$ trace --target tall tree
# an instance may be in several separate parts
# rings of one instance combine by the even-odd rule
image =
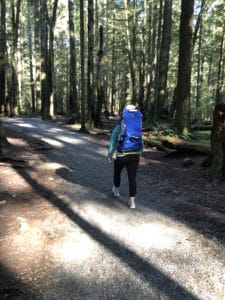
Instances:
[[[134,63],[135,65],[134,57],[135,53],[134,52],[135,46],[133,42],[132,44],[132,39],[130,31],[130,12],[128,2],[128,0],[124,0],[125,12],[126,28],[126,32],[127,50],[129,63],[130,75],[131,80],[130,91],[131,89],[130,96],[131,99],[130,99],[133,104],[135,104],[137,99],[136,92],[136,81],[135,68]],[[132,46],[133,44],[133,48]]]
[[[6,52],[6,2],[5,0],[1,0],[0,3],[1,20],[0,31],[0,113],[4,112],[3,111],[3,107],[5,104],[5,93],[6,73],[6,59],[7,61]]]
[[[159,118],[164,116],[164,104],[167,97],[167,79],[169,60],[170,47],[171,39],[172,17],[172,5],[173,1],[171,0],[165,0],[164,3],[164,9],[163,24],[162,37],[160,51],[159,68],[158,87],[157,98],[158,96],[157,103],[157,115]]]
[[[223,23],[222,32],[220,40],[220,46],[218,50],[219,55],[218,68],[217,82],[216,87],[216,103],[218,103],[222,101],[224,90],[223,91],[224,81],[224,73],[225,57],[224,53],[225,49],[225,20]]]
[[[193,41],[192,32],[192,22],[194,7],[194,0],[190,0],[188,1],[182,0],[181,5],[180,29],[179,44],[179,52],[178,75],[176,99],[176,112],[175,121],[177,130],[182,133],[187,133],[190,128],[190,95],[191,73],[192,45],[192,39]]]
[[[12,50],[12,55],[10,67],[10,79],[8,89],[8,97],[9,101],[10,113],[11,116],[15,115],[15,110],[18,104],[18,49],[19,27],[20,16],[21,4],[21,0],[16,0],[16,6],[14,0],[12,0],[11,3],[11,9],[12,31],[12,37],[13,41]]]
[[[81,126],[80,131],[82,132],[86,132],[85,119],[85,107],[86,103],[85,86],[85,59],[84,50],[85,52],[84,45],[85,38],[84,33],[84,4],[83,0],[80,0],[80,56],[81,76],[81,94],[80,92],[81,98]]]
[[[48,63],[47,76],[49,84],[49,93],[48,98],[49,98],[48,102],[50,106],[49,111],[50,117],[54,117],[54,112],[55,92],[55,83],[54,76],[55,78],[54,65],[54,32],[56,21],[57,14],[58,0],[54,0],[53,4],[52,13],[51,17],[48,17],[49,38],[49,44]]]
[[[27,0],[27,10],[28,28],[28,40],[29,54],[29,58],[30,76],[31,96],[31,109],[33,114],[36,110],[35,103],[35,94],[34,83],[33,64],[33,46],[32,39],[33,35],[32,31],[31,20],[32,15],[31,14],[31,4],[30,0]]]
[[[35,100],[35,108],[37,112],[40,112],[41,104],[41,65],[40,48],[41,50],[40,43],[41,45],[40,36],[40,28],[41,22],[40,5],[40,0],[35,0],[37,1],[33,1],[33,7],[34,25],[33,23],[34,30],[34,47],[33,51],[34,63],[34,71],[35,75],[34,80]]]
[[[41,44],[40,48],[41,56],[41,114],[45,120],[46,119],[49,118],[49,107],[50,103],[48,101],[49,87],[47,79],[47,72],[48,64],[47,66],[48,58],[48,40],[47,19],[47,5],[46,0],[40,0],[40,34]]]
[[[98,99],[96,111],[95,127],[100,128],[102,127],[101,115],[102,111],[102,107],[104,102],[105,94],[104,89],[103,74],[104,74],[103,70],[103,66],[104,48],[104,35],[103,26],[100,26],[99,33],[100,38],[100,42],[98,54],[97,76],[97,91]]]
[[[93,121],[95,122],[96,116],[95,117],[94,92],[94,52],[93,54],[94,48],[94,4],[93,0],[89,0],[88,3],[88,57],[87,84],[87,92],[88,112],[88,118]]]
[[[57,12],[58,0],[54,0],[51,14],[49,14],[48,8],[46,0],[41,0],[41,45],[42,67],[42,74],[46,77],[42,79],[42,119],[48,119],[54,115],[54,50],[54,31],[56,20]]]
[[[1,119],[0,117],[0,154],[2,153],[2,149],[7,145],[9,144],[5,135],[2,124]]]
[[[72,0],[68,0],[69,23],[69,30],[70,48],[70,52],[69,73],[69,101],[68,106],[69,114],[75,116],[75,121],[78,121],[79,117],[78,105],[77,92],[77,85],[76,58],[76,49],[75,38],[74,17],[74,1]]]

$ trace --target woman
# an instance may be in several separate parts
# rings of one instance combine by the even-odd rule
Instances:
[[[112,162],[113,155],[116,151],[116,157],[114,161],[114,184],[112,188],[112,192],[114,196],[118,197],[120,196],[119,189],[121,181],[121,173],[124,167],[126,167],[127,171],[129,186],[129,199],[128,204],[131,209],[136,209],[135,201],[135,197],[137,189],[136,176],[139,163],[140,157],[143,151],[143,141],[141,132],[142,128],[142,116],[139,110],[133,105],[127,105],[123,111],[123,116],[118,125],[114,129],[112,133],[110,138],[110,142],[108,152],[108,157],[110,162]]]

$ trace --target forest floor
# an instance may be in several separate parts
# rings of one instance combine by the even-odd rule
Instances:
[[[113,166],[107,160],[107,147],[109,139],[109,130],[82,135],[74,127],[52,122],[44,122],[37,118],[3,118],[4,129],[11,146],[6,148],[0,162],[0,299],[44,299],[48,300],[99,299],[133,300],[179,299],[225,300],[225,191],[224,182],[209,181],[201,164],[205,157],[200,155],[180,154],[169,155],[152,148],[146,147],[139,167],[138,178],[137,209],[131,211],[127,206],[127,179],[124,171],[121,186],[121,197],[115,198],[111,193]],[[188,167],[182,167],[182,161],[189,156],[194,163]]]

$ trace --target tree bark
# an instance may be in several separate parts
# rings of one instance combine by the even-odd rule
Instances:
[[[86,132],[85,121],[85,107],[86,103],[85,86],[85,70],[84,47],[84,5],[83,0],[80,0],[80,57],[81,75],[81,125],[80,132]]]
[[[36,109],[35,104],[35,94],[34,83],[33,66],[33,51],[32,36],[31,19],[31,5],[30,0],[27,0],[27,9],[28,27],[28,37],[29,55],[30,78],[31,94],[31,109],[32,113],[35,113]]]
[[[12,57],[12,61],[10,69],[10,73],[11,77],[9,82],[8,91],[8,95],[10,112],[10,116],[14,116],[15,114],[15,110],[18,104],[18,74],[17,70],[18,68],[18,44],[19,28],[20,14],[21,4],[21,0],[17,0],[16,4],[16,8],[13,2],[11,4],[12,21],[13,33],[13,38]]]
[[[211,142],[212,156],[211,175],[212,177],[216,177],[225,176],[225,102],[221,102],[221,103],[216,104],[214,109],[213,116],[213,127],[211,133]]]
[[[136,104],[136,78],[134,65],[137,63],[134,60],[134,55],[133,50],[134,52],[134,47],[132,47],[130,31],[129,14],[128,5],[128,1],[126,0],[124,0],[125,11],[126,29],[127,50],[128,56],[130,73],[131,83],[130,88],[131,92],[130,93],[131,103]]]
[[[9,144],[5,135],[2,125],[1,118],[0,120],[0,154],[2,153],[2,149],[7,145],[9,145]]]
[[[40,49],[41,51],[40,42],[41,44],[40,37],[40,26],[41,22],[40,9],[40,0],[37,0],[33,2],[33,6],[34,24],[34,49],[33,53],[35,64],[35,76],[34,80],[35,100],[35,104],[36,112],[40,113],[41,109],[41,64]]]
[[[6,64],[7,60],[6,51],[6,2],[5,0],[1,0],[0,2],[1,14],[0,37],[0,113],[2,113],[5,109],[5,102],[6,94],[5,96],[6,90],[5,92],[6,72]]]
[[[97,74],[97,89],[98,101],[97,105],[96,114],[95,127],[100,128],[102,127],[101,115],[102,113],[102,108],[104,101],[105,96],[103,78],[103,66],[104,48],[103,50],[104,42],[104,35],[103,28],[101,25],[100,28],[99,32],[100,38],[100,45],[98,53],[98,57]]]
[[[165,0],[164,8],[163,27],[162,34],[162,38],[160,50],[159,69],[158,85],[157,102],[157,115],[159,118],[164,116],[164,106],[165,100],[167,96],[167,77],[169,61],[169,56],[171,39],[172,17],[172,0]]]
[[[78,103],[77,96],[77,82],[76,61],[76,50],[75,45],[76,47],[75,40],[74,17],[74,1],[70,0],[68,2],[69,23],[69,29],[70,49],[70,53],[69,74],[69,98],[68,109],[69,115],[74,115],[75,117],[75,121],[78,121],[79,117]]]
[[[190,95],[191,73],[191,69],[192,47],[192,20],[194,9],[194,0],[182,0],[181,7],[180,30],[179,58],[178,71],[177,91],[176,108],[175,124],[177,129],[180,133],[185,133],[189,132],[190,126]]]
[[[95,122],[95,118],[96,118],[95,114],[94,93],[94,59],[93,55],[94,47],[94,4],[93,0],[89,0],[88,3],[88,67],[87,78],[88,76],[87,85],[87,92],[88,112],[88,117],[90,120]]]

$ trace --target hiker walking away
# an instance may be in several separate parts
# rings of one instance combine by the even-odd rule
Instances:
[[[114,184],[112,188],[112,192],[114,196],[118,197],[120,196],[119,189],[121,181],[121,174],[122,170],[126,167],[127,171],[129,186],[129,199],[128,204],[131,209],[136,208],[135,201],[136,190],[137,190],[136,176],[139,163],[140,157],[143,151],[142,126],[142,115],[140,111],[133,105],[127,105],[124,109],[118,125],[114,129],[112,133],[110,138],[110,142],[108,150],[108,158],[110,162],[112,162],[114,153],[116,153],[114,164],[114,174],[113,178]]]

